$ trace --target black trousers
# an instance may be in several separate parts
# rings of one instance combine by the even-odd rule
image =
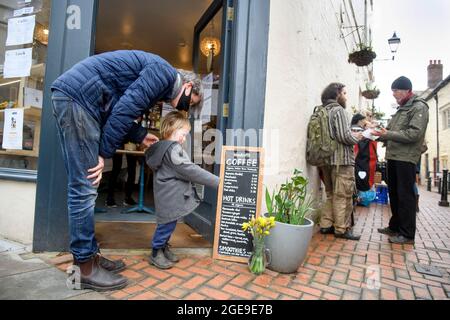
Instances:
[[[116,185],[118,176],[119,176],[122,167],[123,155],[121,154],[114,154],[113,159],[113,166],[111,174],[108,185],[108,197],[112,200],[114,197],[114,192]],[[127,171],[128,175],[125,190],[125,194],[126,198],[131,197],[136,176],[137,157],[132,155],[127,155]]]
[[[408,162],[400,161],[388,160],[387,165],[387,174],[389,191],[390,203],[392,214],[389,224],[389,228],[394,231],[407,238],[414,239],[416,230],[416,197],[414,188],[416,173],[416,165]]]

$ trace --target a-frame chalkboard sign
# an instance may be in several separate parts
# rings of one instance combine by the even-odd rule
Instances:
[[[218,192],[218,198],[213,253],[213,259],[227,260],[237,262],[247,262],[252,250],[251,236],[242,230],[242,223],[246,222],[250,219],[252,215],[258,217],[260,213],[262,196],[262,183],[264,163],[264,153],[263,148],[245,147],[223,146],[222,148],[220,177],[221,181]]]

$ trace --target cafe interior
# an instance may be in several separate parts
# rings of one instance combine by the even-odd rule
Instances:
[[[211,4],[213,0],[127,0],[100,0],[96,24],[95,47],[95,54],[117,50],[142,50],[159,55],[175,67],[187,70],[193,70],[203,76],[214,74],[213,92],[218,90],[221,68],[220,64],[222,23],[222,15],[219,11],[200,34],[198,50],[194,50],[194,27]],[[123,146],[125,151],[118,151],[118,158],[122,158],[122,164],[116,181],[111,183],[113,160],[108,160],[105,164],[104,177],[99,189],[99,196],[96,203],[96,234],[102,248],[121,249],[129,248],[148,249],[155,226],[155,216],[153,212],[153,199],[152,172],[143,161],[143,157],[133,152],[138,146],[128,143]],[[171,240],[171,245],[175,247],[207,247],[211,245],[181,220]],[[142,119],[141,125],[147,128],[149,132],[157,135],[165,113],[172,111],[170,106],[160,103],[149,109]],[[192,137],[216,127],[217,107],[205,115],[196,115],[203,117],[202,126],[193,128]],[[132,200],[126,199],[126,189],[129,165],[135,170],[135,178],[132,182]],[[198,52],[197,67],[193,68],[194,52]],[[115,204],[107,201],[113,193]],[[200,166],[208,170],[213,170],[205,163]],[[217,98],[213,97],[212,105],[217,104]],[[127,158],[133,160],[130,164],[127,163]]]

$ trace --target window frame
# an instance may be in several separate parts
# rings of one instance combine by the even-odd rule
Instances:
[[[21,168],[14,168],[4,167],[0,166],[0,181],[11,181],[32,182],[37,183],[38,167],[33,170]],[[48,42],[46,51],[47,50],[45,62],[45,67],[48,60]],[[49,19],[48,29],[50,29],[51,17],[51,13],[48,19]],[[38,153],[37,162],[37,166],[39,166],[39,155]],[[18,46],[12,46],[10,50],[20,47]],[[38,12],[33,12],[34,16],[38,14]],[[53,3],[50,2],[50,9]],[[35,5],[32,1],[30,5]],[[32,41],[36,41],[35,37]],[[21,45],[22,48],[25,45]],[[34,43],[33,46],[34,49]],[[42,11],[42,6],[41,9]],[[42,122],[42,117],[41,120]]]

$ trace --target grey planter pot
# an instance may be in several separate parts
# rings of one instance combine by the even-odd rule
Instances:
[[[265,238],[265,246],[270,250],[271,260],[270,264],[267,267],[271,270],[282,273],[295,273],[305,260],[310,242],[313,234],[314,222],[309,219],[305,219],[306,225],[293,225],[277,222],[275,226],[271,231],[270,235]]]

